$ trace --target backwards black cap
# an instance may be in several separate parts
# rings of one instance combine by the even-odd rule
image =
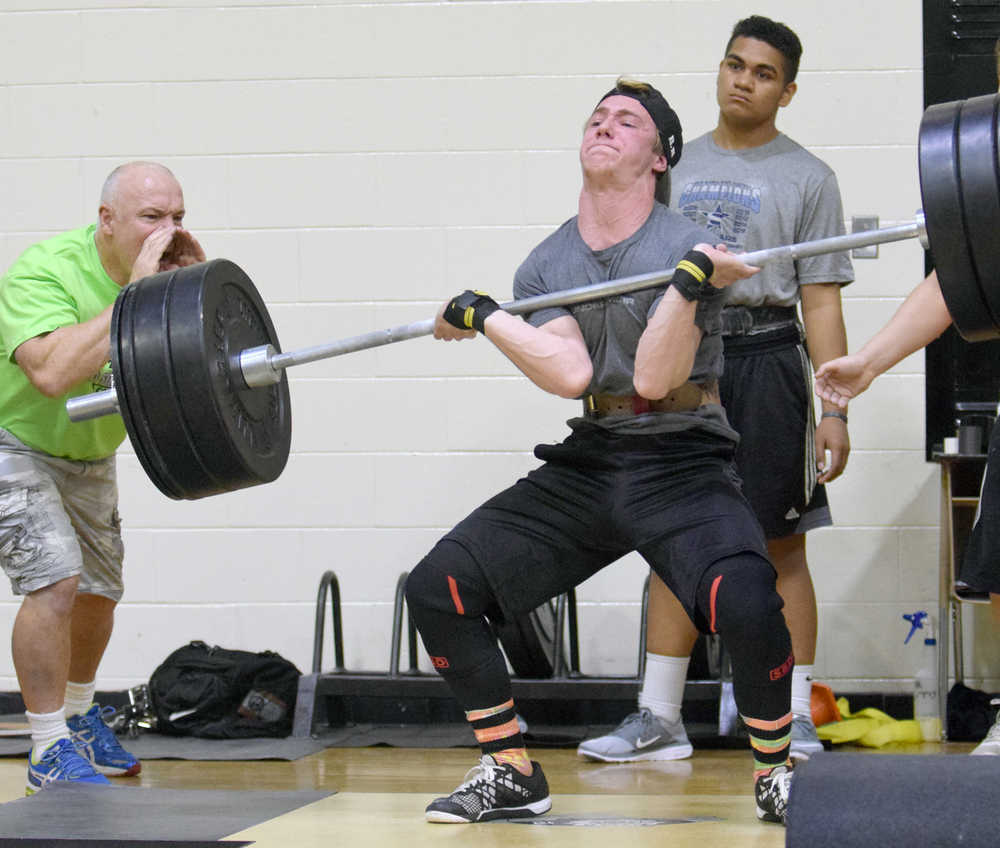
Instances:
[[[617,95],[633,98],[643,106],[652,119],[658,131],[664,154],[667,158],[669,166],[673,168],[681,158],[683,142],[681,125],[677,115],[659,91],[649,84],[620,78],[615,87],[601,98],[598,105],[609,97]]]

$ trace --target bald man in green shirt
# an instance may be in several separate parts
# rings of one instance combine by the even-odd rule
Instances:
[[[106,775],[135,775],[141,770],[140,761],[122,748],[104,720],[114,709],[93,703],[96,672],[112,632],[114,610],[122,594],[122,550],[114,453],[126,435],[122,421],[117,416],[71,424],[65,409],[66,399],[110,386],[110,324],[114,301],[123,286],[159,272],[205,260],[198,241],[182,227],[185,210],[181,187],[167,167],[151,162],[132,162],[114,169],[103,185],[97,223],[38,242],[23,252],[0,281],[0,563],[22,601],[13,629],[12,653],[32,735],[26,790],[29,795],[57,780],[108,784]]]

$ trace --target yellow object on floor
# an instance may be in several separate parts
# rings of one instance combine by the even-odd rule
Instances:
[[[842,719],[817,727],[817,734],[821,740],[827,740],[834,744],[852,743],[869,747],[881,747],[892,742],[916,743],[940,739],[940,719],[918,720],[914,719],[898,720],[875,708],[867,708],[851,714],[848,699],[841,697],[836,702]]]

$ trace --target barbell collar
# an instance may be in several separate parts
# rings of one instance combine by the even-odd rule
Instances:
[[[921,209],[915,213],[915,222],[919,228],[918,237],[919,242],[925,251],[930,251],[930,241],[927,233],[926,220],[923,210]]]
[[[113,414],[119,413],[120,409],[116,391],[111,389],[100,392],[82,395],[67,400],[65,406],[69,419],[74,422],[79,422]]]
[[[247,349],[239,353],[237,364],[238,368],[233,371],[242,375],[243,380],[249,389],[276,384],[280,381],[282,369],[274,367],[273,362],[278,353],[272,344]]]

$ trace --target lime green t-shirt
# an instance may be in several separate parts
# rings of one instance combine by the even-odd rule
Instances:
[[[14,359],[14,350],[26,340],[71,324],[81,323],[95,317],[115,301],[121,289],[108,275],[101,264],[94,240],[95,225],[54,236],[29,247],[0,279],[0,426],[31,447],[54,456],[77,460],[92,460],[112,455],[125,437],[124,425],[120,416],[112,415],[77,423],[70,422],[65,407],[67,398],[105,389],[111,384],[109,365],[59,398],[48,398],[34,387]]]

